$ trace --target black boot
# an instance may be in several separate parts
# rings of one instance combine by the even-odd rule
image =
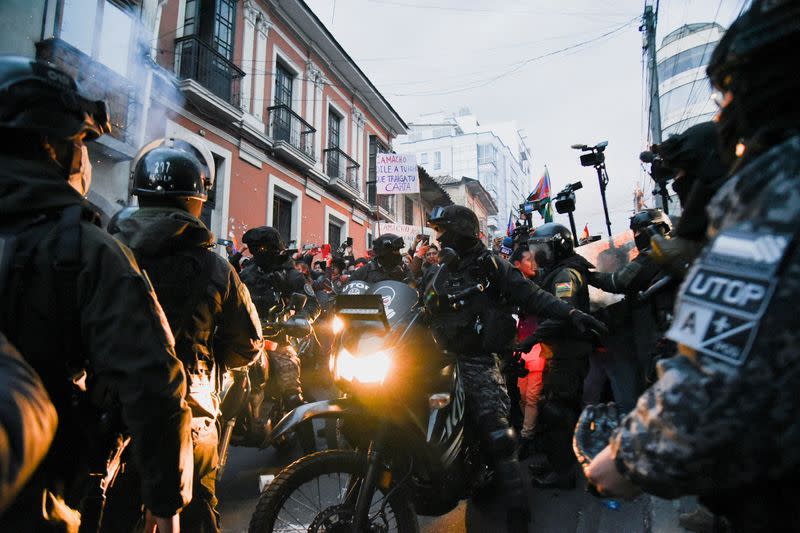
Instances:
[[[535,452],[534,438],[520,438],[520,444],[518,448],[518,458],[521,462],[527,459]]]

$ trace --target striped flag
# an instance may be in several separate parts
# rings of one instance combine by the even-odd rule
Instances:
[[[512,236],[514,231],[514,227],[512,217],[512,212],[510,212],[509,215],[507,227],[507,236]]]
[[[529,195],[527,199],[528,202],[538,202],[537,210],[544,220],[545,223],[549,223],[553,221],[553,217],[551,201],[551,192],[549,172],[546,166],[543,175],[536,187]]]

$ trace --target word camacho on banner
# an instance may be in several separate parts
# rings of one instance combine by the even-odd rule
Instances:
[[[420,193],[420,186],[415,154],[402,154],[378,153],[376,157],[376,193],[381,195]]]

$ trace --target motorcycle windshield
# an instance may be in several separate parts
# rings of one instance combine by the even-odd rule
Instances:
[[[342,294],[376,294],[382,297],[386,314],[390,327],[395,327],[402,319],[416,304],[418,300],[418,294],[416,290],[404,283],[397,281],[388,280],[370,284],[362,281],[353,281],[347,284],[342,290]]]

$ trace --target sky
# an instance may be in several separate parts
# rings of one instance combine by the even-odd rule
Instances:
[[[570,148],[571,144],[593,144],[607,139],[606,162],[610,181],[607,194],[613,233],[626,230],[633,207],[633,190],[641,182],[647,205],[652,206],[652,183],[644,173],[637,156],[647,145],[641,34],[638,30],[645,0],[335,0],[305,0],[406,122],[422,114],[469,108],[483,124],[514,119],[525,132],[533,152],[531,190],[547,165],[554,195],[568,183],[580,180],[584,186],[577,194],[575,218],[579,233],[587,222],[592,235],[606,232],[597,176],[593,168],[580,167],[578,151]],[[727,28],[747,0],[660,0],[656,45],[669,32],[686,23],[717,21]],[[566,215],[556,215],[556,221],[568,224]]]

